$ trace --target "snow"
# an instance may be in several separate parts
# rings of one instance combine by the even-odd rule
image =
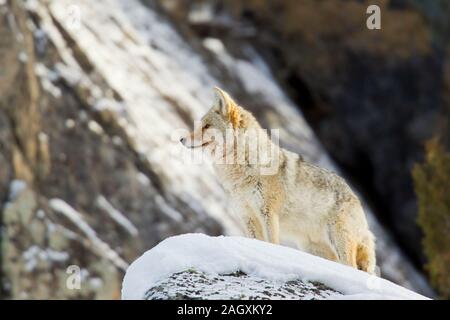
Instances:
[[[49,201],[49,206],[55,211],[65,216],[84,233],[87,237],[92,243],[97,253],[107,258],[115,264],[119,268],[125,270],[129,265],[106,243],[98,237],[95,231],[84,219],[82,215],[67,203],[63,200],[54,198]]]
[[[14,201],[21,192],[27,187],[27,183],[25,181],[16,179],[12,181],[11,181],[9,189],[9,200],[10,202]]]
[[[144,173],[140,172],[138,172],[136,177],[139,182],[140,183],[144,186],[148,187],[150,184],[150,180]]]
[[[27,62],[28,58],[27,54],[25,53],[27,52],[21,51],[18,56],[19,61],[23,63]]]
[[[75,121],[72,119],[66,119],[65,123],[65,127],[69,129],[71,129],[75,127]]]
[[[44,90],[45,90],[51,94],[56,98],[61,97],[61,90],[55,85],[52,83],[58,80],[59,76],[56,72],[48,69],[45,65],[41,63],[37,63],[35,67],[35,72],[41,81],[42,86]]]
[[[425,297],[386,280],[346,266],[287,247],[272,244],[258,240],[240,237],[212,237],[201,234],[187,234],[168,238],[144,254],[130,265],[123,280],[122,293],[122,299],[142,299],[146,291],[154,286],[160,281],[175,273],[191,269],[214,275],[232,273],[238,271],[257,277],[274,281],[287,281],[300,279],[304,281],[316,281],[342,293],[345,296],[330,296],[329,299],[337,298],[360,299],[427,299]]]
[[[90,131],[99,135],[102,135],[103,131],[104,132],[102,127],[101,127],[99,123],[93,120],[90,120],[88,123],[88,127]]]
[[[102,287],[103,285],[103,280],[100,278],[92,278],[89,281],[89,285],[90,283],[91,287],[97,289]]]
[[[177,211],[168,205],[164,198],[159,195],[155,195],[155,201],[162,212],[168,216],[168,217],[177,222],[181,222],[183,220],[183,216]]]
[[[66,262],[69,258],[69,254],[66,252],[54,250],[49,248],[43,249],[35,245],[33,245],[23,252],[22,256],[25,260],[25,270],[29,272],[33,271],[39,264],[39,260],[53,262]]]

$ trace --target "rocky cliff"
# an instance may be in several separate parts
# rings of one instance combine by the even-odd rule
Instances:
[[[240,43],[236,52],[218,38],[200,38],[174,23],[155,3],[148,1],[29,0],[0,2],[0,187],[2,296],[8,298],[118,298],[122,276],[129,263],[145,250],[171,235],[189,232],[201,232],[212,235],[225,234],[241,234],[242,230],[228,206],[225,195],[209,165],[197,165],[181,161],[183,150],[178,143],[177,129],[190,127],[210,106],[212,99],[211,89],[215,84],[229,89],[242,104],[253,111],[265,128],[281,128],[280,138],[283,146],[300,153],[308,160],[336,171],[337,167],[324,150],[296,104],[281,89],[263,58],[251,44]],[[382,275],[400,284],[431,295],[428,284],[377,220],[370,208],[365,206],[370,223],[378,239],[378,257]],[[79,267],[82,281],[79,289],[68,288],[69,265]]]

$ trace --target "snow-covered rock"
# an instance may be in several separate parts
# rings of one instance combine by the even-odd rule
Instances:
[[[425,297],[389,281],[343,265],[290,248],[252,239],[240,237],[212,237],[201,234],[187,234],[168,238],[147,252],[130,265],[123,280],[122,299],[250,299],[254,298],[259,299],[427,299]]]

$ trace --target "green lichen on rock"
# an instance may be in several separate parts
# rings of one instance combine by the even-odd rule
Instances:
[[[427,269],[429,273],[432,283],[439,292],[443,298],[450,299],[450,199],[449,195],[450,185],[450,153],[446,152],[437,139],[433,139],[426,144],[426,161],[422,164],[416,164],[413,171],[413,175],[416,193],[418,198],[419,210],[418,222],[424,233],[423,246],[428,259]]]

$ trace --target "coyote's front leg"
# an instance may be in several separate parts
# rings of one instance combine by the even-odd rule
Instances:
[[[250,237],[276,244],[280,244],[279,235],[279,215],[280,215],[283,203],[283,196],[278,192],[270,192],[274,189],[266,188],[260,194],[260,198],[257,198],[257,201],[246,201],[242,211],[244,212],[245,222],[247,231]]]
[[[266,230],[266,241],[267,241],[274,244],[279,244],[279,218],[278,213],[272,212],[267,212],[264,214],[264,218]]]
[[[256,217],[247,217],[245,222],[247,235],[248,237],[263,241],[265,240],[264,237],[263,230],[260,223]]]
[[[280,216],[283,204],[283,194],[277,191],[282,188],[267,188],[263,194],[263,198],[264,202],[260,212],[264,225],[266,240],[267,241],[274,244],[280,244],[279,235],[279,216]],[[277,184],[270,180],[272,186],[277,186]]]

